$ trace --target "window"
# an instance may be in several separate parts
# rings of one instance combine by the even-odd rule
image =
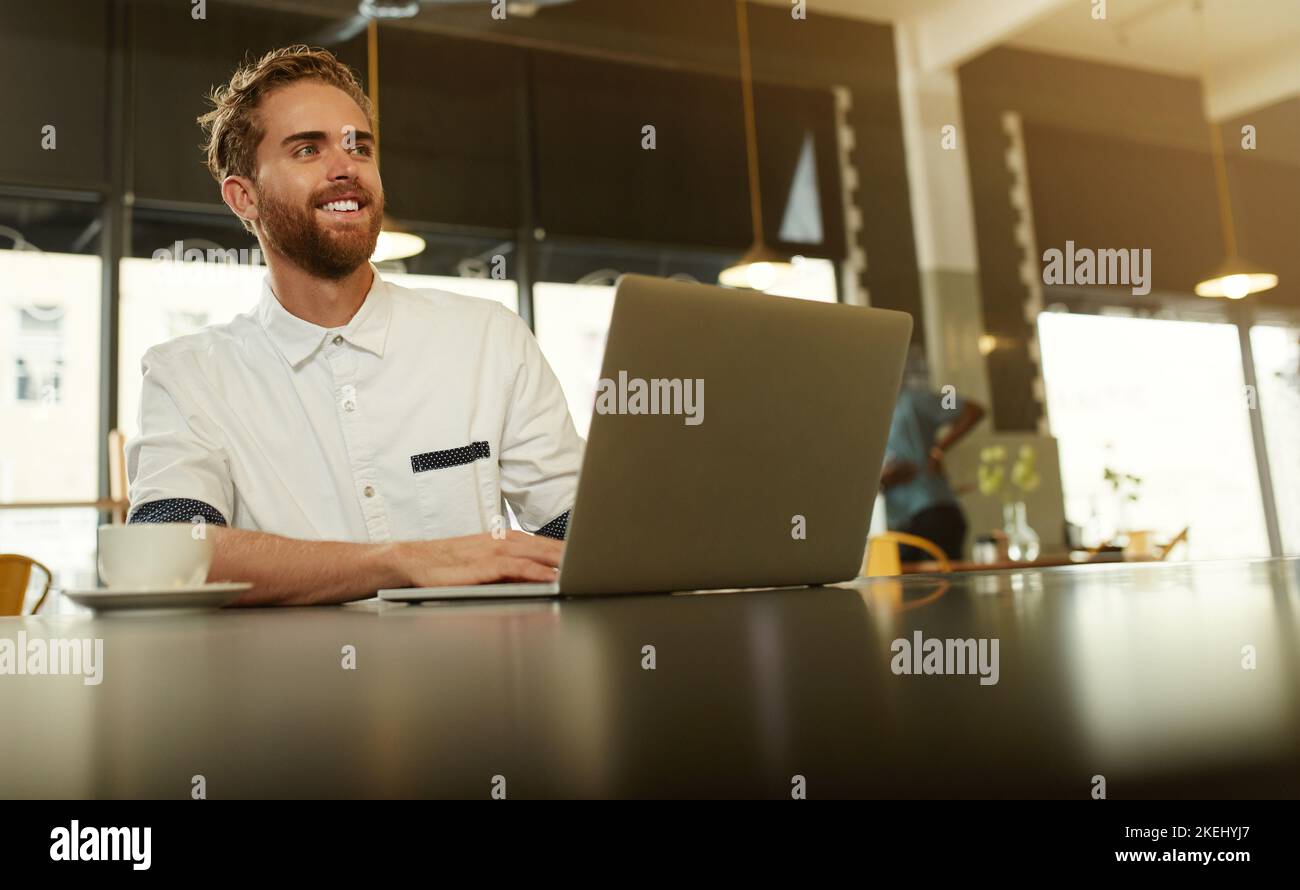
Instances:
[[[1165,541],[1189,525],[1189,552],[1192,559],[1268,556],[1268,546],[1236,327],[1228,324],[1048,312],[1039,316],[1038,327],[1051,432],[1058,440],[1067,519],[1089,531],[1087,543],[1096,544],[1123,530],[1149,529]],[[1125,496],[1134,486],[1127,483],[1118,494],[1105,480],[1106,469],[1140,478],[1134,501]]]
[[[585,439],[590,426],[605,344],[614,303],[614,286],[538,283],[534,288],[535,326],[539,345],[562,387],[578,434]]]
[[[397,273],[381,271],[382,278],[399,286],[414,289],[435,289],[494,301],[517,313],[519,300],[517,283],[512,280],[470,277],[458,277]]]
[[[1300,504],[1296,496],[1300,489],[1300,330],[1278,326],[1256,325],[1251,330],[1251,346],[1255,362],[1258,389],[1256,404],[1261,412],[1277,511],[1283,554],[1300,556]]]
[[[98,492],[98,464],[100,265],[99,257],[51,252],[0,250],[0,325],[0,341],[11,358],[0,366],[6,398],[0,399],[0,429],[6,430],[0,445],[0,501],[92,500]]]
[[[18,311],[17,335],[12,354],[15,358],[16,400],[56,404],[59,400],[63,367],[63,349],[62,320],[66,310],[62,306],[47,305],[22,307]]]
[[[0,377],[0,503],[93,501],[98,495],[99,456],[101,260],[97,254],[100,205],[89,202],[0,197]],[[93,508],[0,509],[0,541],[5,551],[28,555],[51,567],[57,585],[95,584],[95,532],[99,516]]]

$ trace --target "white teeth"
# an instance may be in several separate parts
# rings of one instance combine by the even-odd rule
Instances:
[[[359,210],[359,203],[355,200],[347,200],[336,201],[323,205],[323,209],[337,211],[354,211]]]

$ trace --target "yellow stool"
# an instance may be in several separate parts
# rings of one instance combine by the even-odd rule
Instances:
[[[902,573],[899,552],[899,545],[908,545],[924,551],[933,556],[939,564],[939,571],[945,573],[951,572],[951,564],[946,555],[934,542],[918,536],[900,532],[889,531],[869,538],[866,556],[862,570],[863,575],[869,577],[879,577],[896,576]]]

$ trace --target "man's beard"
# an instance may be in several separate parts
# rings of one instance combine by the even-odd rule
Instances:
[[[258,208],[261,233],[268,243],[268,247],[280,253],[314,277],[329,280],[340,280],[366,262],[373,253],[382,226],[384,201],[382,191],[377,197],[359,185],[350,186],[345,191],[358,193],[364,201],[370,225],[363,227],[355,224],[339,226],[333,231],[327,231],[327,225],[316,217],[317,205],[331,198],[328,192],[313,197],[305,207],[294,206],[263,185],[259,190]]]

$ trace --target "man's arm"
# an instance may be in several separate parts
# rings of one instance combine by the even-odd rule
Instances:
[[[880,487],[884,490],[888,490],[911,481],[917,474],[917,466],[909,461],[888,459],[884,465],[881,476]]]
[[[564,538],[574,501],[583,445],[574,428],[562,388],[545,359],[532,332],[516,314],[498,306],[498,322],[505,328],[500,337],[515,365],[509,384],[508,405],[501,441],[500,456],[501,491],[523,528],[551,538]]]
[[[210,525],[205,532],[213,539],[214,557],[208,576],[209,581],[251,581],[255,586],[240,596],[235,605],[305,605],[338,603],[373,596],[377,590],[393,587],[492,583],[502,581],[554,582],[564,545],[560,541],[511,531],[501,540],[486,534],[430,541],[408,541],[376,544],[304,541],[251,531]]]
[[[964,405],[961,413],[945,435],[935,444],[930,453],[930,468],[933,472],[937,472],[941,469],[943,456],[953,446],[968,434],[985,416],[985,410],[979,403],[967,400]]]

